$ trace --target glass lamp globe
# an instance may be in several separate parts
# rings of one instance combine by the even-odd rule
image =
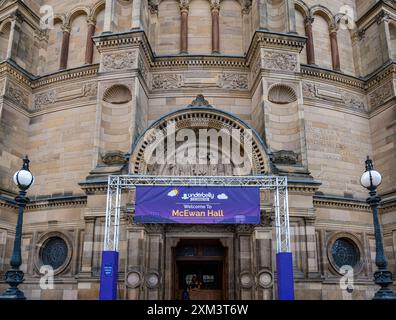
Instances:
[[[21,170],[20,170],[14,174],[13,179],[14,182],[20,189],[25,190],[26,190],[33,185],[34,181],[34,177],[31,173],[30,171],[23,169]]]
[[[374,187],[375,188],[379,186],[381,184],[382,178],[380,174],[380,173],[375,170],[371,170],[364,172],[361,178],[361,185],[366,188],[370,188]]]

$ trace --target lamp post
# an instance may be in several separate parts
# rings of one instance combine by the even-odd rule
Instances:
[[[381,184],[382,178],[379,172],[374,169],[372,160],[368,156],[365,162],[366,169],[361,178],[361,185],[369,190],[370,197],[365,201],[372,207],[375,236],[376,248],[376,257],[375,262],[378,269],[374,274],[375,283],[381,287],[379,291],[377,291],[373,299],[376,300],[383,300],[396,299],[396,295],[389,287],[393,282],[393,277],[391,272],[387,270],[388,263],[385,255],[378,214],[378,209],[381,199],[378,195],[376,189]]]
[[[19,269],[22,263],[21,250],[22,229],[23,219],[23,211],[29,200],[26,196],[27,190],[34,182],[34,178],[29,169],[29,160],[27,155],[23,160],[23,167],[17,172],[16,172],[13,178],[14,183],[18,186],[20,190],[18,195],[16,196],[15,200],[18,206],[18,214],[14,244],[12,256],[10,261],[11,269],[6,272],[5,276],[5,280],[10,286],[4,293],[0,295],[0,300],[22,300],[26,299],[23,292],[17,288],[24,280],[24,273]]]

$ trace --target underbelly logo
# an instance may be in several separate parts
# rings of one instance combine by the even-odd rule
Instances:
[[[345,265],[340,268],[340,273],[343,275],[340,280],[340,287],[342,291],[343,289],[343,298],[344,300],[348,300],[352,298],[351,295],[354,289],[354,269],[349,265]]]

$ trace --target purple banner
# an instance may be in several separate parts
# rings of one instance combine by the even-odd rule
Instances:
[[[258,187],[182,187],[138,186],[136,189],[136,198],[135,223],[160,223],[203,224],[260,224],[260,192]]]

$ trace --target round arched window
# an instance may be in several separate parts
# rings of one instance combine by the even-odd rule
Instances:
[[[68,247],[64,239],[60,237],[51,237],[45,241],[42,247],[40,255],[41,261],[43,265],[49,265],[55,270],[61,267],[65,263],[68,256]]]
[[[340,268],[346,265],[350,266],[354,269],[358,263],[360,259],[360,253],[358,248],[356,244],[351,240],[347,238],[338,238],[334,243],[332,247],[332,257],[335,264],[338,268]]]

